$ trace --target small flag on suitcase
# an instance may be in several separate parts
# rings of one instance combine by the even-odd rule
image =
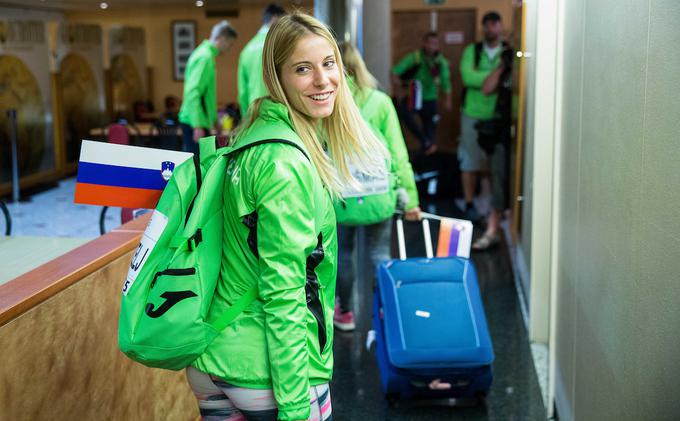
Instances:
[[[471,221],[449,218],[441,218],[436,257],[447,257],[454,256],[468,258],[470,257],[471,242],[472,240],[473,225]]]
[[[185,152],[83,140],[79,162],[74,202],[84,204],[130,208],[141,208],[150,209],[154,208],[175,167],[190,158],[193,154]]]

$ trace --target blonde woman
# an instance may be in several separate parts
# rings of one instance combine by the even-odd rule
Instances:
[[[358,50],[350,43],[340,43],[343,62],[349,76],[350,89],[362,115],[389,151],[391,157],[390,172],[393,177],[362,179],[370,188],[355,192],[345,192],[343,199],[336,201],[335,206],[338,225],[338,264],[343,270],[338,272],[337,285],[338,304],[335,311],[334,322],[336,328],[345,331],[350,331],[356,328],[350,302],[355,275],[353,254],[356,242],[355,236],[357,226],[364,226],[367,249],[373,268],[379,263],[390,258],[391,228],[392,216],[396,210],[398,191],[405,213],[405,218],[411,220],[420,219],[419,201],[412,170],[397,114],[390,97],[377,89],[377,82],[368,71]]]
[[[314,18],[300,13],[281,18],[268,32],[263,51],[263,75],[270,96],[255,101],[249,118],[240,129],[235,141],[236,146],[276,139],[279,143],[265,143],[242,152],[228,163],[225,188],[224,237],[221,276],[211,308],[212,316],[221,314],[253,285],[258,286],[258,298],[222,332],[187,372],[189,382],[198,400],[202,416],[207,420],[331,420],[331,404],[328,384],[332,375],[333,314],[337,255],[336,224],[332,201],[348,185],[358,186],[350,171],[350,167],[378,177],[380,165],[387,157],[387,152],[364,121],[352,99],[337,46],[328,29]]]

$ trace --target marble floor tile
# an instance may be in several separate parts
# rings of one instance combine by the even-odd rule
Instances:
[[[6,203],[12,219],[12,236],[59,237],[94,238],[100,235],[99,221],[102,207],[98,206],[75,204],[73,200],[75,189],[75,177],[60,181],[57,187],[34,195],[27,201],[16,203]],[[120,208],[109,208],[106,215],[105,226],[107,231],[120,225]],[[0,228],[4,229],[4,220]]]

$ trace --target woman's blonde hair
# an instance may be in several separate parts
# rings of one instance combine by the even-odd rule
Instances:
[[[359,51],[353,44],[344,41],[337,44],[338,45],[347,74],[353,78],[358,88],[362,90],[368,90],[377,89],[378,83],[374,76],[369,72]]]
[[[311,16],[299,13],[295,13],[281,18],[269,31],[265,41],[263,53],[263,71],[264,81],[272,99],[287,106],[294,129],[304,144],[324,184],[335,198],[347,186],[360,187],[352,175],[347,160],[360,171],[374,176],[384,166],[384,162],[389,156],[388,151],[376,137],[361,116],[348,88],[340,53],[333,37],[325,25]],[[281,83],[281,70],[284,63],[293,53],[299,40],[310,33],[324,38],[332,46],[339,72],[339,79],[333,112],[329,117],[321,119],[320,126],[316,121],[292,106]],[[239,130],[244,130],[257,118],[261,100],[257,100],[252,106],[247,120]]]

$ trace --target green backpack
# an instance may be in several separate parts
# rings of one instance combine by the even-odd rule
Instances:
[[[164,190],[132,260],[123,288],[118,331],[119,348],[130,358],[147,366],[175,370],[184,369],[201,355],[216,336],[258,296],[256,286],[249,290],[215,321],[206,319],[219,276],[223,237],[223,195],[227,162],[238,152],[266,143],[287,143],[306,153],[291,139],[270,139],[248,142],[238,147],[218,147],[216,136],[200,139],[200,156],[178,165]]]

